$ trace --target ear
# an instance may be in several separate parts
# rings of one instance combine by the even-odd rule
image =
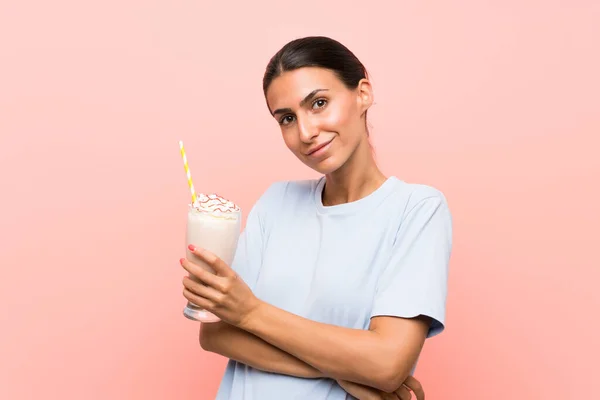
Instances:
[[[373,103],[374,99],[373,93],[372,86],[369,80],[363,77],[359,82],[356,89],[357,93],[357,100],[359,108],[361,112],[361,115],[365,113],[370,107]]]

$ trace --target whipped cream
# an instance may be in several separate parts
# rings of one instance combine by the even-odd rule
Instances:
[[[199,211],[206,212],[218,215],[228,213],[236,213],[240,211],[240,207],[233,202],[222,197],[216,194],[207,194],[200,193],[197,197],[196,202],[191,206],[195,209]]]

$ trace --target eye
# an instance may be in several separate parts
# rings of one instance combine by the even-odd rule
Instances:
[[[281,126],[282,125],[288,125],[293,122],[295,117],[292,115],[285,115],[285,116],[281,118],[279,122]]]
[[[318,99],[313,102],[312,107],[314,109],[319,109],[325,107],[326,103],[327,105],[327,100],[325,99]]]

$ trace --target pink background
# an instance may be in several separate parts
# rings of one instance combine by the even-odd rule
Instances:
[[[0,159],[1,163],[0,252],[0,399],[213,399],[226,361],[222,357],[205,353],[198,346],[198,325],[183,318],[182,271],[177,261],[184,253],[184,227],[188,193],[177,142],[184,139],[197,189],[218,192],[234,199],[247,211],[272,180],[315,177],[286,150],[275,122],[268,115],[261,91],[261,76],[270,57],[288,40],[310,34],[330,35],[348,45],[371,70],[377,100],[370,113],[373,141],[382,170],[406,180],[434,185],[447,194],[455,220],[455,246],[452,261],[446,333],[427,342],[417,373],[431,399],[592,399],[597,380],[599,295],[600,157],[600,1],[496,1],[362,2],[354,7],[346,1],[293,2],[143,1],[3,1],[0,6]]]

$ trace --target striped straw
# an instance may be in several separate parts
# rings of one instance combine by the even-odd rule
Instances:
[[[187,159],[183,145],[183,141],[179,141],[180,150],[183,161],[190,190],[192,198],[192,204],[195,204],[196,200],[196,195],[192,180],[191,175],[188,164]]]

